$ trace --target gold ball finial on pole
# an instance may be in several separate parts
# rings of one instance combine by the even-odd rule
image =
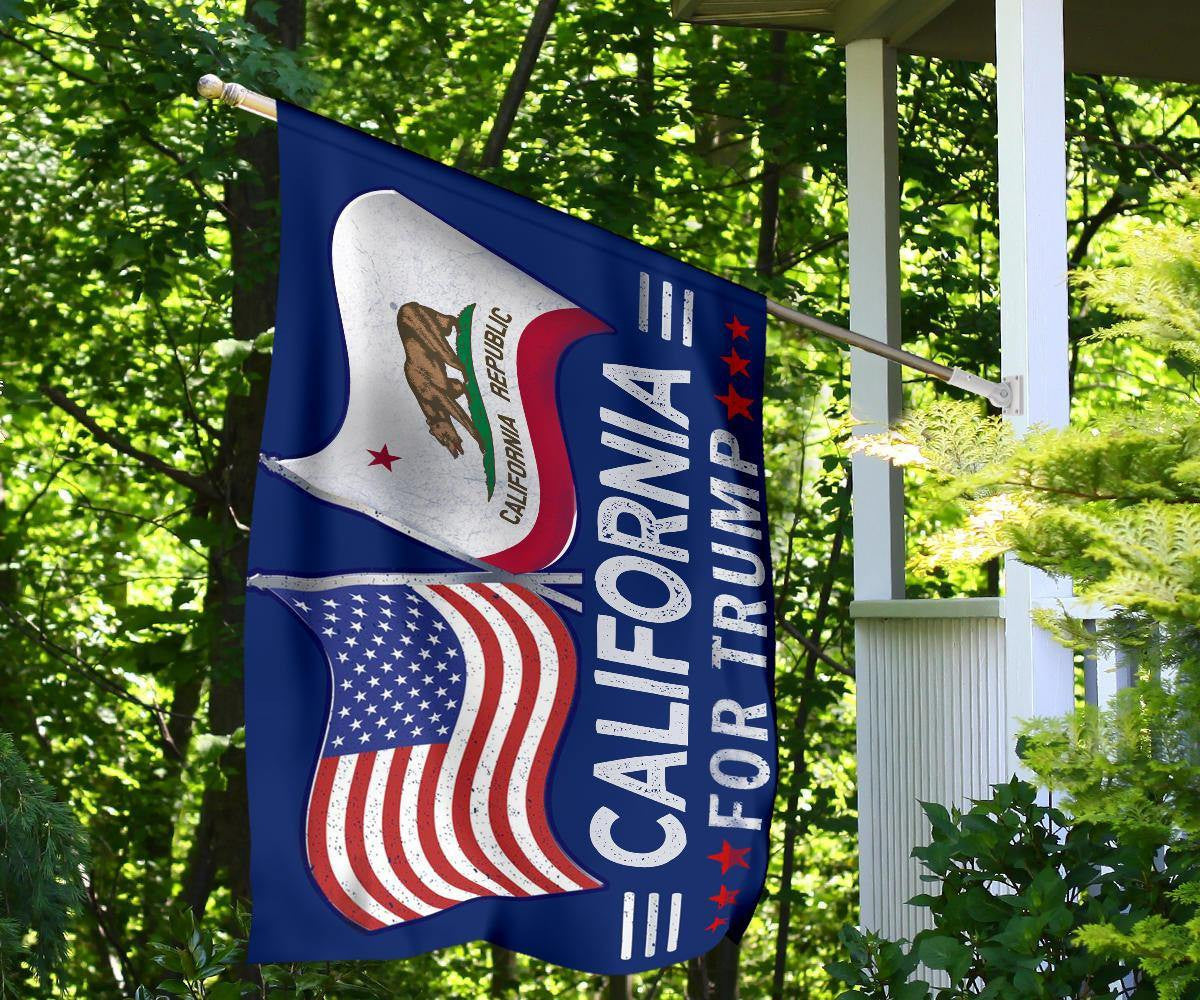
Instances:
[[[203,98],[220,102],[228,106],[241,109],[273,121],[277,120],[277,108],[274,100],[234,82],[226,83],[214,74],[204,74],[197,83],[197,92]]]
[[[197,91],[200,96],[209,100],[216,100],[221,98],[224,87],[223,81],[217,76],[213,74],[205,74],[199,80],[197,86]]]

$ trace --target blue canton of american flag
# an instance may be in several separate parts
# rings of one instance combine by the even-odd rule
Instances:
[[[310,795],[306,828],[309,869],[328,901],[343,915],[365,929],[376,930],[430,915],[477,898],[538,896],[595,888],[600,884],[570,859],[551,829],[545,800],[549,767],[574,696],[576,663],[573,641],[555,610],[526,588],[515,584],[439,583],[435,575],[427,583],[363,587],[284,578],[268,589],[299,617],[318,640],[330,667],[331,696],[328,725]]]
[[[441,615],[410,588],[400,587],[391,592],[366,591],[360,588],[348,588],[313,594],[281,594],[316,634],[332,669],[333,693],[329,724],[322,756],[328,756],[447,741],[459,715],[464,685],[464,664],[461,646]]]

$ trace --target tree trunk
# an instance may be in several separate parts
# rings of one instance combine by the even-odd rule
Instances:
[[[632,1000],[632,977],[625,975],[615,975],[607,977],[605,1000]]]
[[[657,95],[655,87],[655,77],[657,46],[656,31],[652,20],[645,18],[639,26],[635,43],[636,75],[636,100],[639,118],[653,127],[657,110]],[[657,172],[657,156],[650,159],[650,175],[639,173],[636,178],[636,188],[639,196],[645,203],[643,210],[646,218],[652,217],[658,193]],[[657,140],[656,130],[649,137],[651,145]]]
[[[489,993],[489,997],[501,1000],[518,996],[520,982],[517,967],[517,955],[512,951],[497,945],[492,945],[491,950],[492,972]]]
[[[710,988],[711,1000],[739,1000],[740,945],[725,937],[709,952],[708,969]]]
[[[688,962],[687,1000],[739,1000],[739,968],[740,946],[727,938],[723,938],[705,954]]]
[[[851,483],[847,475],[841,505],[810,635],[812,646],[806,660],[800,700],[794,723],[788,733],[793,742],[791,789],[787,796],[784,817],[784,836],[777,925],[771,994],[772,1000],[782,1000],[785,980],[790,929],[791,900],[790,891],[795,869],[795,852],[800,833],[798,802],[800,784],[807,779],[807,763],[805,733],[811,713],[811,695],[818,659],[815,649],[819,648],[830,608],[833,586],[843,546],[848,513]]]
[[[778,126],[781,115],[781,105],[777,102],[769,111],[766,134],[762,143],[764,159],[761,178],[760,215],[756,261],[756,272],[763,277],[772,277],[776,269],[776,251],[782,170],[778,150],[774,148],[773,138],[769,133]],[[784,68],[787,40],[787,32],[780,30],[771,33],[771,78],[777,93],[781,91],[785,75]]]
[[[499,165],[512,126],[526,92],[534,68],[560,0],[540,0],[531,21],[515,66],[487,140],[480,164],[482,168],[491,168]]]
[[[241,661],[248,536],[266,396],[269,356],[255,353],[243,365],[250,388],[246,395],[231,395],[226,402],[218,467],[226,491],[222,503],[212,505],[208,513],[218,528],[218,541],[210,551],[205,605],[210,627],[209,727],[215,735],[233,734],[244,722]],[[232,301],[232,334],[238,340],[249,340],[273,326],[278,274],[276,261],[278,164],[275,131],[244,118],[235,153],[248,165],[226,184],[226,199],[231,209]],[[202,914],[219,875],[224,877],[234,898],[249,899],[249,834],[244,751],[231,748],[221,757],[220,768],[226,779],[226,788],[210,788],[204,793],[198,825],[183,882],[183,898],[198,916]],[[305,0],[282,0],[271,24],[254,13],[257,0],[247,0],[246,19],[281,47],[297,49],[305,36]]]

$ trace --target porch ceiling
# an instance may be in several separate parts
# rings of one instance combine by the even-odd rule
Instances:
[[[671,0],[676,19],[699,22],[803,30],[831,34],[840,43],[868,37],[881,37],[900,50],[926,55],[989,62],[994,59],[994,0]],[[1135,9],[1129,0],[1065,0],[1065,58],[1069,71],[1200,83],[1200,4],[1194,0],[1138,0]]]

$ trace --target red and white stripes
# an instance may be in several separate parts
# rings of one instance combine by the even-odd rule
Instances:
[[[465,688],[457,724],[444,742],[322,758],[314,778],[307,820],[308,855],[313,875],[330,902],[346,917],[365,929],[379,929],[439,912],[465,901],[485,897],[528,897],[596,888],[600,884],[566,856],[551,827],[546,805],[548,771],[574,695],[576,666],[574,646],[564,624],[545,602],[520,585],[473,584],[420,585],[413,590],[439,612],[455,633],[463,652]]]

